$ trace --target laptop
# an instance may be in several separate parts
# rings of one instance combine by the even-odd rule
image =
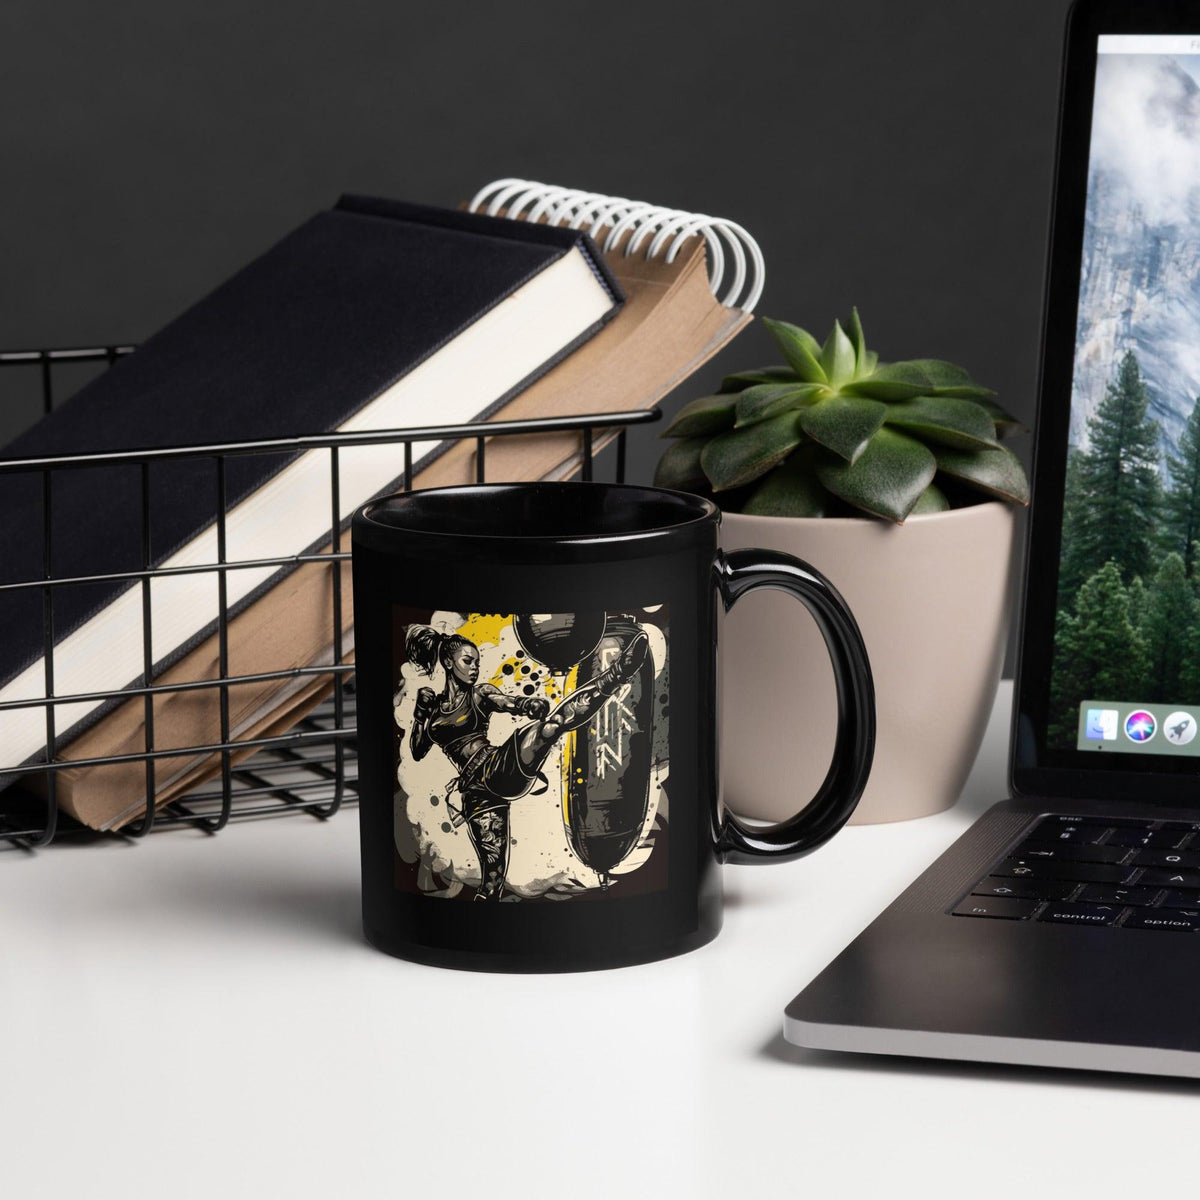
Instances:
[[[992,807],[786,1007],[785,1038],[810,1048],[1200,1077],[1200,599],[1200,0],[1078,0],[1068,17],[1023,610],[1010,757],[1011,798]]]

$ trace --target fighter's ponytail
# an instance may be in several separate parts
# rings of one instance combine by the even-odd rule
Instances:
[[[426,625],[410,625],[406,633],[405,646],[408,659],[427,675],[432,675],[438,663],[447,666],[453,653],[461,646],[475,644],[459,634],[446,634]]]

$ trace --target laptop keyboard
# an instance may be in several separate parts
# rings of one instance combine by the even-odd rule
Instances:
[[[1189,823],[1044,815],[951,912],[956,916],[1189,932],[1200,929],[1200,823]]]

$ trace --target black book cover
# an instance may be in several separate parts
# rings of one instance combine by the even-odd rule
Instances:
[[[3,449],[3,458],[47,456],[265,439],[331,431],[560,257],[579,246],[618,309],[622,293],[589,239],[579,232],[364,197],[344,196],[335,208],[314,216]],[[52,575],[58,579],[142,568],[141,466],[122,464],[52,472]],[[214,460],[158,462],[150,467],[151,562],[160,563],[214,522],[218,492]],[[0,584],[43,578],[43,485],[38,473],[0,474]],[[0,592],[0,685],[43,655],[43,599],[40,589]],[[54,639],[59,642],[131,586],[121,581],[54,588]],[[228,506],[232,508],[300,454],[232,456],[226,460]],[[599,324],[491,406],[487,416],[596,331]],[[161,668],[211,632],[211,626],[155,666]]]

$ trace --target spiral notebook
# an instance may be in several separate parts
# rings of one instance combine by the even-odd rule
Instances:
[[[510,402],[496,418],[519,419],[545,414],[570,415],[651,407],[697,370],[749,323],[765,283],[765,261],[756,240],[735,221],[623,198],[507,177],[483,186],[466,207],[473,212],[585,231],[591,235],[627,296],[623,309],[602,331]],[[528,439],[494,439],[486,445],[487,477],[494,482],[570,477],[581,465],[578,435],[560,434]],[[462,443],[418,476],[418,487],[471,482],[475,477],[475,445]]]
[[[734,222],[640,202],[512,178],[489,183],[464,207],[471,212],[588,233],[625,294],[625,303],[597,332],[487,417],[491,420],[622,411],[652,405],[699,368],[748,323],[766,277],[762,255],[755,241]],[[243,675],[330,662],[334,609],[329,568],[312,565],[301,568],[235,616],[228,627],[230,673]],[[94,828],[115,828],[137,818],[145,809],[145,770],[139,761],[59,771],[57,796],[63,809]],[[245,740],[279,733],[331,691],[330,677],[308,677],[303,689],[247,684],[230,688],[232,736]],[[541,434],[529,437],[488,439],[486,476],[491,482],[568,477],[579,468],[580,444],[578,434]],[[220,741],[220,707],[215,691],[197,690],[160,695],[155,705],[155,743],[159,750],[210,744]],[[140,697],[120,705],[59,753],[63,760],[138,753],[143,739],[144,704]],[[157,802],[162,805],[220,770],[219,755],[194,754],[161,759],[157,775]],[[473,482],[476,476],[474,440],[444,449],[414,476],[417,487]],[[157,678],[170,683],[217,677],[218,640],[213,634]],[[349,572],[343,572],[344,658],[354,657]],[[436,447],[433,442],[412,447],[418,464]],[[277,634],[287,628],[286,646]]]

